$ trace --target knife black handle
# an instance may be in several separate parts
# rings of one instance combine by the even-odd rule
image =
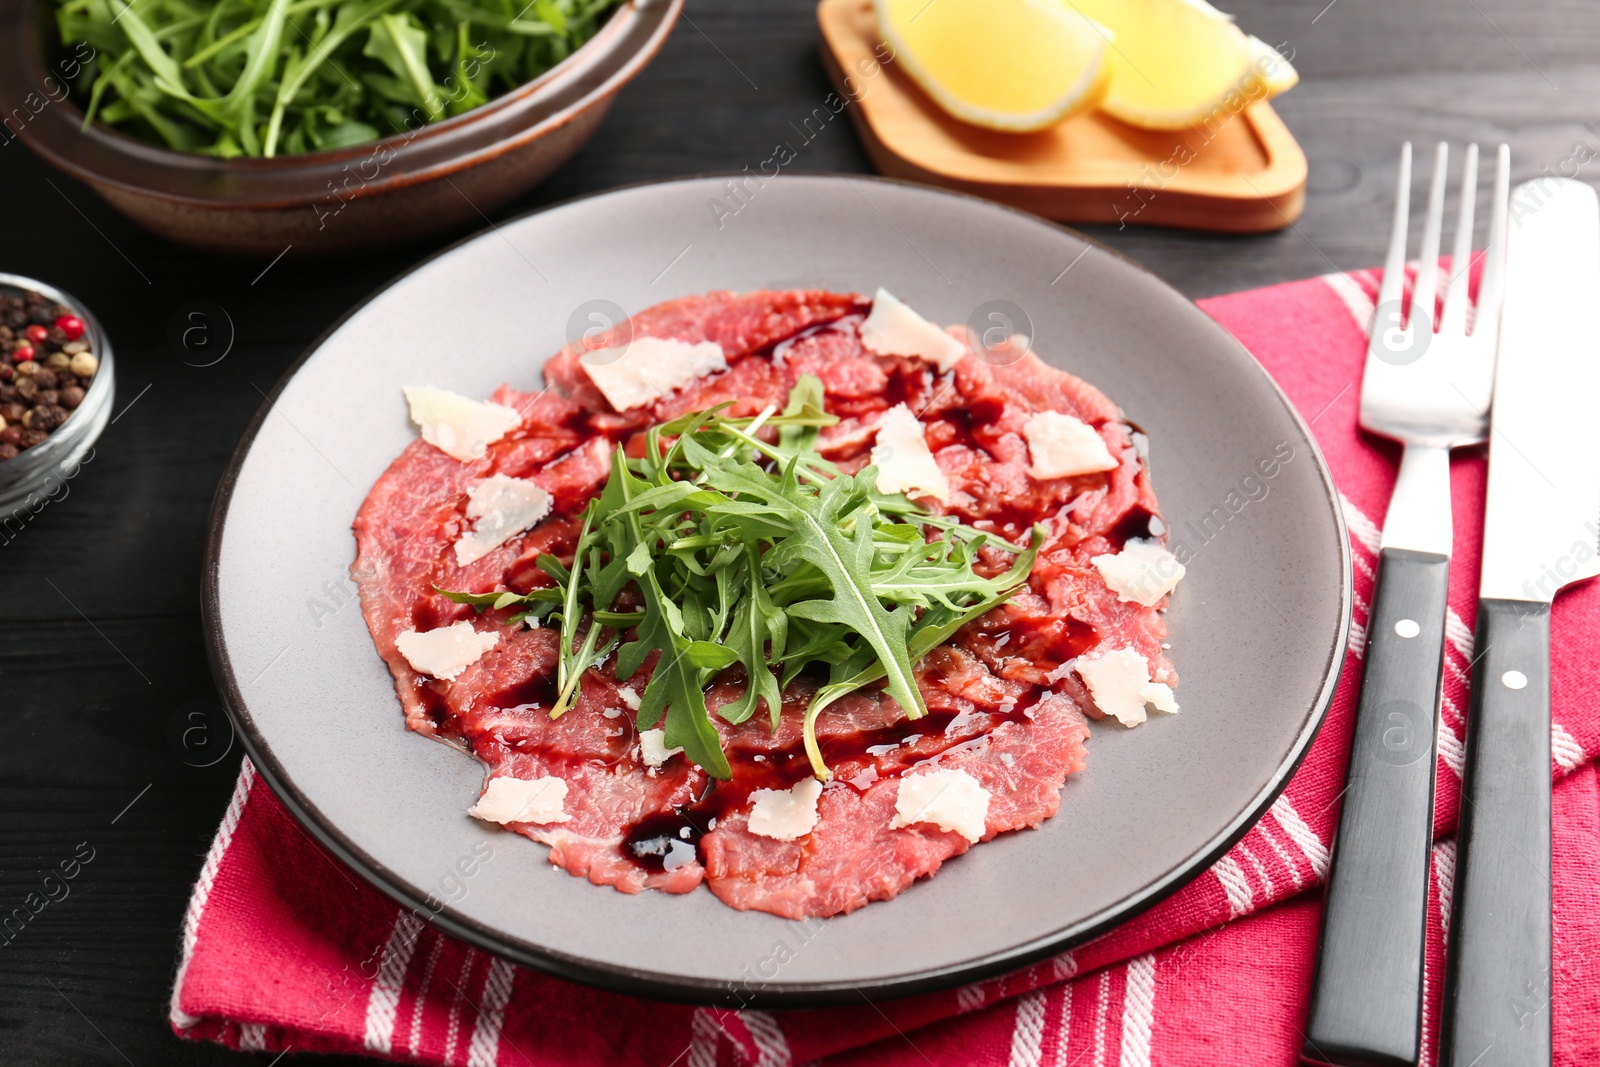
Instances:
[[[1482,599],[1478,609],[1476,648],[1478,659],[1473,672],[1454,894],[1454,913],[1450,923],[1441,1040],[1440,1067],[1547,1067],[1551,1062],[1551,829],[1550,606],[1539,602]]]
[[[1417,1064],[1420,1051],[1423,955],[1425,944],[1435,771],[1435,724],[1440,695],[1449,572],[1448,556],[1400,549],[1381,551],[1347,778],[1325,900],[1319,953],[1302,1055],[1305,1060],[1342,1067],[1386,1067]]]

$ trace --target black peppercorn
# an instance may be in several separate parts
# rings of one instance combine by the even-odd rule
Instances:
[[[82,403],[86,391],[76,385],[69,385],[59,390],[59,401],[61,405],[69,410],[74,409]]]
[[[23,401],[31,404],[35,401],[40,390],[36,381],[31,377],[18,377],[16,385],[17,396]]]
[[[24,424],[27,429],[48,432],[55,430],[68,418],[68,412],[57,404],[42,404],[30,410],[24,420]]]
[[[15,458],[21,452],[15,444],[0,442],[0,460]]]
[[[57,372],[46,366],[42,366],[34,373],[34,379],[41,389],[55,389],[60,383]]]

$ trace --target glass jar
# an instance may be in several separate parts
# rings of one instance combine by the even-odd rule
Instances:
[[[98,367],[82,402],[45,441],[8,460],[0,459],[0,542],[8,541],[22,523],[64,493],[66,485],[77,473],[111,417],[115,394],[113,356],[110,341],[96,318],[81,301],[66,292],[33,279],[0,272],[0,288],[10,295],[19,295],[32,289],[53,302],[68,306],[85,325],[83,337],[98,360]]]

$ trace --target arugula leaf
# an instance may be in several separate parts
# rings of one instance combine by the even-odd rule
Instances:
[[[155,75],[156,83],[163,88],[182,88],[182,78],[177,64],[163,49],[150,29],[129,3],[116,0],[119,13],[118,19],[127,23],[123,31],[136,51]]]
[[[643,693],[637,715],[637,727],[642,730],[654,727],[665,711],[664,742],[667,748],[683,747],[686,757],[716,778],[729,779],[732,771],[722,750],[719,737],[706,709],[704,687],[707,673],[716,667],[703,667],[700,663],[715,662],[705,650],[727,651],[718,646],[689,640],[671,621],[677,614],[674,605],[665,596],[653,572],[647,572],[641,581],[648,611],[637,629],[638,638],[627,648],[660,649],[661,655]],[[732,660],[723,660],[721,665],[728,666]],[[622,669],[619,653],[619,676]]]
[[[436,592],[457,603],[470,605],[483,609],[502,609],[513,605],[527,602],[534,594],[520,594],[510,591],[495,591],[479,594],[450,591],[434,586]]]
[[[719,709],[718,714],[731,724],[739,724],[749,719],[756,709],[758,699],[766,702],[773,730],[777,730],[782,709],[782,687],[769,664],[782,662],[785,658],[789,615],[774,604],[764,585],[758,549],[753,545],[747,545],[744,575],[748,583],[738,604],[727,647],[746,668],[747,685],[744,693],[732,703]]]
[[[387,13],[380,16],[370,28],[363,55],[380,61],[410,90],[411,102],[423,107],[431,118],[437,118],[443,111],[442,100],[428,67],[427,54],[427,33],[412,15]]]
[[[981,617],[1004,601],[1025,582],[1047,535],[1046,528],[1037,523],[1032,529],[1030,547],[1019,555],[1010,569],[992,582],[991,591],[987,597],[964,609],[949,608],[924,614],[908,641],[907,655],[915,662],[954,636],[961,627]],[[820,713],[837,700],[874,682],[883,676],[882,664],[872,664],[832,681],[817,692],[806,709],[803,727],[804,745],[816,776],[826,782],[831,776],[822,757],[815,733],[815,723]]]
[[[817,415],[837,421],[837,417],[827,416],[824,406],[825,396],[823,383],[815,375],[803,374],[798,377],[782,414],[785,420],[780,427],[778,441],[780,449],[791,454],[812,451],[820,435],[821,424],[800,421],[801,416]]]
[[[708,454],[701,460],[712,486],[758,499],[788,522],[793,531],[784,548],[813,565],[830,581],[832,596],[790,603],[787,610],[790,616],[847,627],[867,642],[884,666],[887,689],[913,719],[926,713],[926,707],[916,686],[906,648],[910,609],[888,611],[871,587],[870,568],[873,551],[872,529],[864,520],[845,525],[842,517],[863,489],[857,478],[836,478],[824,484],[813,500],[799,488],[795,472],[799,459],[791,459],[776,487],[770,476],[749,464],[733,465]]]
[[[340,4],[330,31],[320,39],[301,61],[286,65],[269,120],[263,151],[266,156],[273,156],[284,118],[291,104],[310,78],[350,37],[387,9],[393,7],[400,0],[376,0],[370,3],[351,2]],[[364,123],[341,123],[326,139],[326,147],[338,147],[377,138],[376,129]]]

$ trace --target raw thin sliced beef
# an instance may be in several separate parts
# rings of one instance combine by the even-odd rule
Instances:
[[[729,366],[638,409],[615,412],[590,379],[578,350],[563,350],[544,367],[548,390],[529,394],[504,386],[491,399],[522,413],[521,423],[478,459],[462,462],[419,440],[407,447],[375,485],[354,522],[359,554],[353,569],[374,641],[395,679],[409,727],[467,748],[485,764],[489,777],[565,780],[565,821],[508,826],[551,847],[551,861],[578,876],[625,891],[690,892],[703,881],[728,905],[796,918],[842,913],[893,896],[971,846],[966,836],[923,821],[892,827],[903,776],[959,768],[990,795],[981,838],[1040,825],[1057,811],[1064,778],[1085,766],[1086,716],[1102,716],[1074,667],[1078,657],[1131,648],[1147,660],[1153,681],[1176,684],[1160,609],[1118,597],[1091,559],[1163,532],[1140,435],[1099,390],[1028,355],[1004,367],[967,356],[945,375],[921,358],[874,355],[860,341],[871,301],[848,293],[759,292],[688,297],[643,311],[599,347],[637,336],[719,344]],[[738,665],[715,679],[706,696],[734,777],[720,784],[678,754],[649,767],[633,716],[656,657],[631,678],[616,679],[611,660],[585,674],[576,705],[557,720],[548,716],[555,699],[556,635],[446,600],[434,590],[523,592],[552,582],[537,562],[544,553],[570,563],[580,512],[605,483],[612,449],[641,456],[647,427],[691,411],[729,402],[743,416],[783,402],[802,373],[820,378],[837,424],[823,430],[818,450],[848,473],[865,467],[885,412],[903,402],[917,415],[951,493],[923,505],[1016,542],[1038,521],[1051,531],[1025,587],[916,665],[916,680],[930,714],[916,721],[881,691],[866,689],[836,703],[819,718],[817,738],[834,776],[820,794],[816,827],[794,841],[777,840],[749,829],[755,789],[788,789],[812,773],[801,742],[801,714],[819,682],[803,674],[789,685],[776,731],[764,711],[735,727],[714,714],[745,690]],[[467,527],[468,494],[497,473],[529,480],[552,494],[550,516],[464,568],[457,566],[452,545]],[[1118,463],[1111,471],[1049,480],[1031,475],[1027,420],[1041,410],[1065,412],[1089,424]],[[419,673],[399,651],[396,638],[462,621],[499,639],[450,681]],[[986,548],[985,568],[1002,570],[1010,556]]]
[[[779,841],[749,832],[747,811],[737,810],[701,839],[709,887],[722,901],[740,909],[758,909],[794,919],[848,912],[874,900],[889,899],[971,846],[962,835],[922,823],[891,829],[900,778],[881,776],[882,757],[834,764],[835,779],[820,795],[818,828],[794,842]],[[1018,719],[980,715],[982,731],[950,745],[944,737],[925,747],[942,750],[921,759],[897,754],[895,774],[912,766],[967,770],[991,793],[983,841],[1005,831],[1036,827],[1056,813],[1065,776],[1083,768],[1088,730],[1076,705],[1066,697],[1048,694]],[[922,724],[902,719],[903,733],[914,734]]]

